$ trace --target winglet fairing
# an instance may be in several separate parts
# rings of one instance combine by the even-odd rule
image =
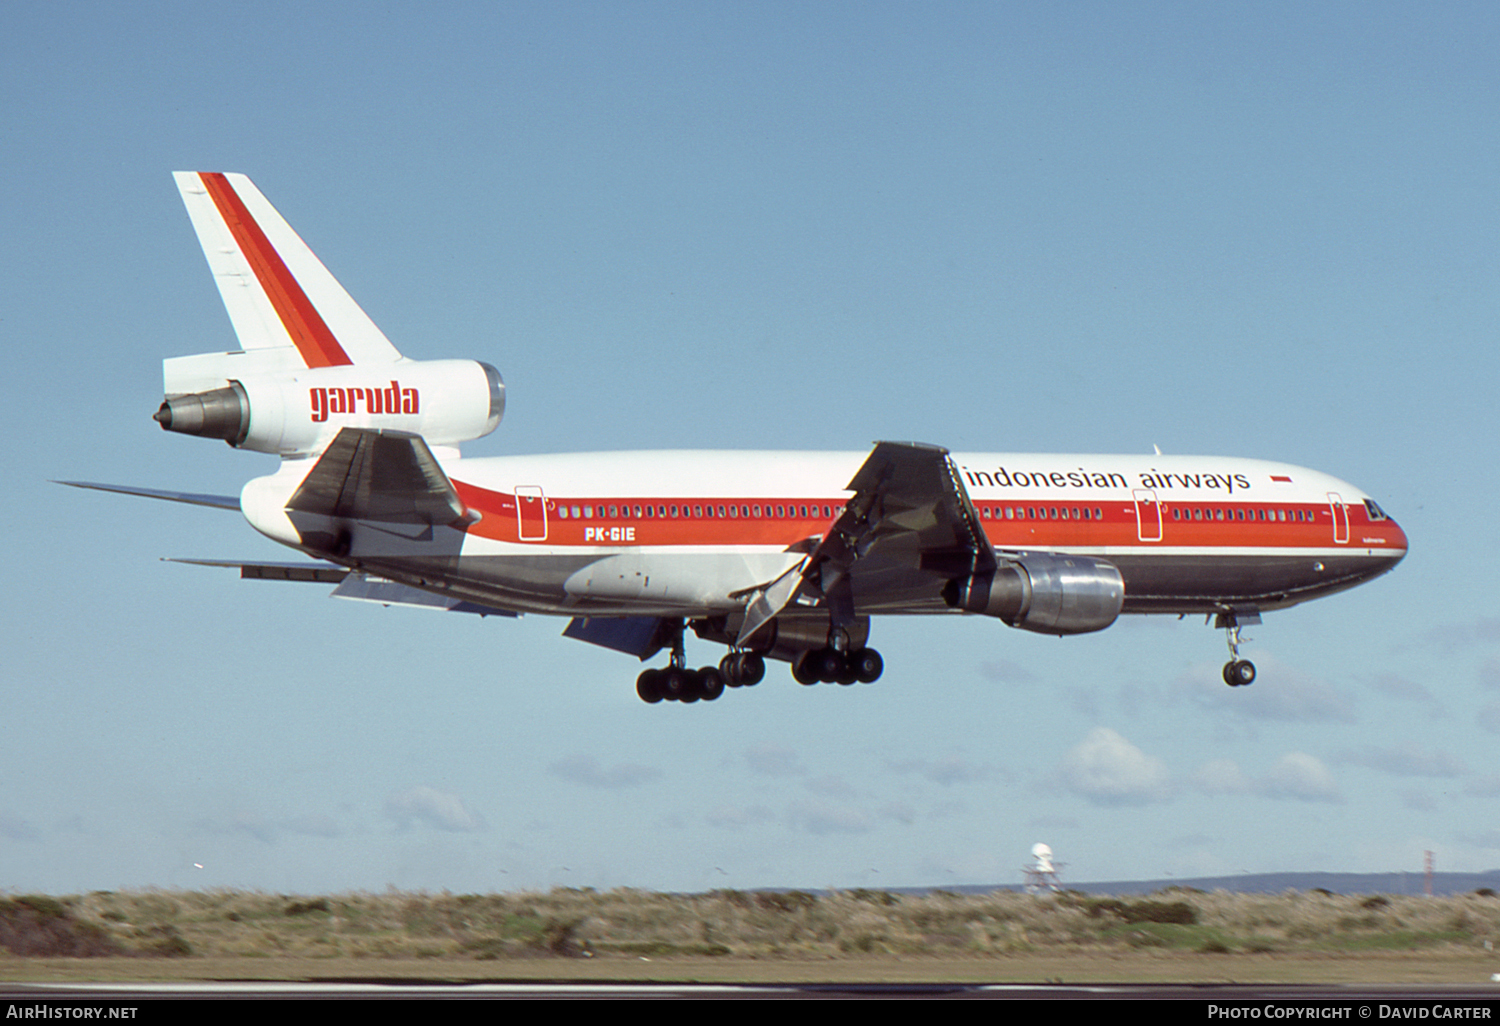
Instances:
[[[542,613],[570,618],[565,635],[646,659],[666,647],[670,662],[637,677],[640,698],[692,702],[761,681],[767,659],[789,661],[799,683],[874,681],[884,661],[868,644],[872,617],[889,614],[982,613],[1021,629],[1063,635],[1104,629],[1123,613],[1208,613],[1229,633],[1225,683],[1249,684],[1255,668],[1239,656],[1239,626],[1275,610],[1352,587],[1392,569],[1407,551],[1402,529],[1355,486],[1314,471],[1254,460],[1176,456],[956,454],[929,444],[880,442],[869,453],[657,452],[460,459],[455,446],[494,431],[504,412],[504,384],[490,364],[457,360],[414,361],[402,356],[248,179],[236,174],[180,172],[177,184],[240,343],[241,350],[167,359],[161,427],[284,457],[277,473],[250,481],[236,499],[128,487],[80,485],[240,510],[258,531],[323,562],[303,564],[226,563],[255,578],[338,582],[338,597],[488,614]],[[687,631],[730,649],[719,665],[690,670],[684,653]]]

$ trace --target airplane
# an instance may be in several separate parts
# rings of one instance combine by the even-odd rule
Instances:
[[[952,452],[930,444],[884,441],[863,452],[689,451],[615,452],[463,458],[458,446],[494,432],[505,411],[505,386],[494,366],[471,360],[411,360],[397,350],[245,175],[180,171],[174,177],[239,341],[240,349],[164,360],[164,399],[153,418],[165,429],[281,457],[277,472],[248,481],[238,497],[81,482],[60,483],[240,511],[258,532],[314,560],[291,563],[181,560],[239,569],[243,578],[330,583],[336,597],[490,615],[546,614],[567,617],[566,636],[649,660],[665,648],[667,664],[638,674],[636,692],[645,702],[717,700],[727,688],[758,684],[770,659],[788,662],[799,684],[874,682],[884,661],[868,640],[878,615],[975,614],[1038,634],[1071,635],[1107,629],[1121,614],[1203,614],[1225,632],[1230,655],[1221,677],[1235,688],[1253,683],[1257,669],[1240,655],[1241,628],[1274,611],[1354,587],[1392,570],[1408,550],[1404,531],[1361,488],[1307,468],[1245,458]],[[720,663],[692,670],[684,653],[687,631],[728,648]]]

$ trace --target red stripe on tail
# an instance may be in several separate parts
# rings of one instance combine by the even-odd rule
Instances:
[[[317,367],[353,364],[351,360],[224,175],[219,173],[201,173],[200,177],[219,212],[251,266],[261,286],[308,367]]]

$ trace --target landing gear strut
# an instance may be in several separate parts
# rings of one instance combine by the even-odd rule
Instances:
[[[1250,660],[1240,658],[1239,647],[1241,641],[1240,630],[1244,623],[1260,623],[1259,614],[1231,611],[1217,614],[1215,626],[1226,630],[1226,637],[1231,658],[1223,667],[1222,676],[1225,683],[1232,687],[1245,686],[1253,683],[1256,678],[1256,668]]]

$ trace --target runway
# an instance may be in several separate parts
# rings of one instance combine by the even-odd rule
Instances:
[[[132,1018],[104,1011],[110,1008],[184,1000],[589,1000],[674,999],[721,1000],[821,999],[920,1000],[1049,1000],[1166,1001],[1195,1003],[1205,1007],[1205,1018],[1460,1018],[1493,1019],[1500,1002],[1500,983],[1452,985],[1188,984],[982,984],[785,983],[725,984],[558,982],[478,982],[474,983],[309,981],[303,982],[224,981],[169,983],[0,983],[0,1000],[19,1011],[31,1006],[98,1008],[99,1012],[63,1014],[71,1018]],[[38,1015],[6,1010],[5,1018],[60,1017],[57,1013]],[[1234,1008],[1257,1008],[1252,1015],[1234,1015]],[[1222,1015],[1205,1006],[1221,1006]]]

